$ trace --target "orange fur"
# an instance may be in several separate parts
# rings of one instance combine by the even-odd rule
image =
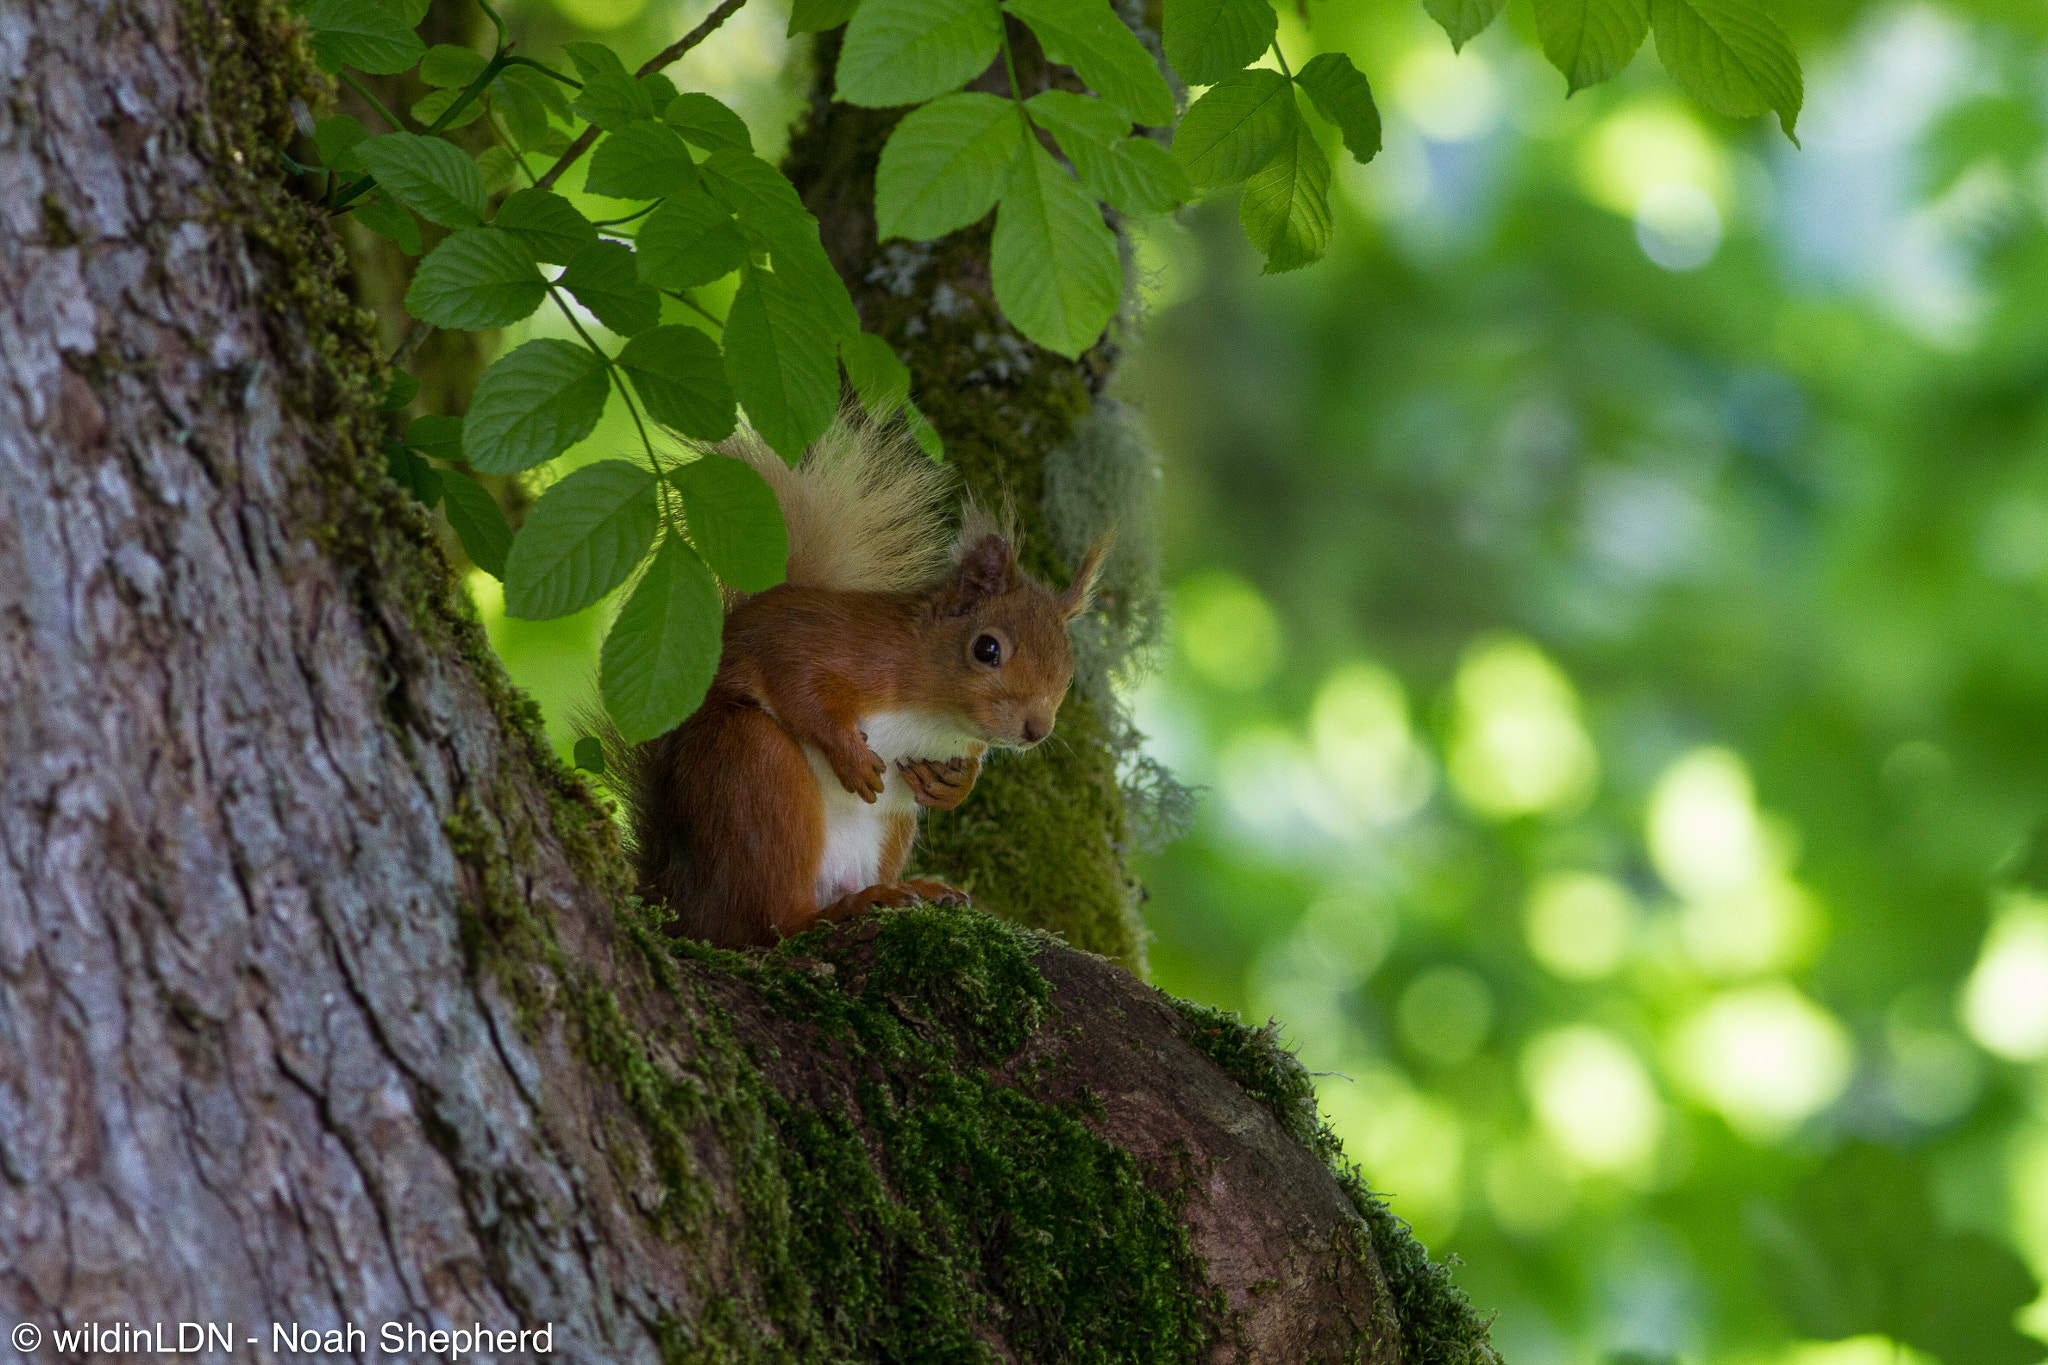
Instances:
[[[791,582],[739,599],[727,619],[721,662],[704,704],[681,727],[645,746],[635,761],[640,787],[633,795],[635,848],[644,894],[672,907],[676,932],[730,947],[769,944],[813,925],[916,899],[963,904],[964,895],[938,881],[900,881],[915,839],[917,806],[952,809],[971,791],[986,746],[1029,747],[1049,735],[1074,671],[1066,624],[1085,604],[1102,546],[1091,552],[1070,589],[1058,596],[1019,569],[1009,538],[972,520],[948,568],[914,588],[880,591]],[[814,751],[843,790],[873,804],[894,778],[915,800],[877,815],[873,884],[844,892],[824,890],[832,817],[807,751]],[[954,757],[911,752],[886,765],[862,727],[890,715],[915,717],[950,734]],[[812,555],[806,564],[888,561],[889,556]],[[804,525],[824,524],[814,497]],[[983,658],[991,640],[999,643],[1000,663]]]

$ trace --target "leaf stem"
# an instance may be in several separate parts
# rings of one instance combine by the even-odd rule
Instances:
[[[364,85],[344,67],[339,73],[342,81],[368,103],[372,108],[384,121],[392,132],[404,132],[404,124]]]
[[[508,128],[501,124],[494,110],[486,102],[484,111],[486,119],[499,142],[514,155],[515,163],[531,184],[535,181],[535,176],[527,162],[524,149],[511,134]]]
[[[551,284],[547,287],[550,295],[579,336],[612,375],[619,393],[626,403],[649,459],[659,479],[665,484],[667,476],[636,405],[633,401],[625,375],[619,373],[613,358],[607,354],[583,326],[557,287]]]
[[[465,88],[463,92],[435,121],[427,130],[430,136],[447,128],[458,114],[479,96],[484,87],[502,71],[509,61],[505,51],[501,49],[487,64],[485,68]]]
[[[675,61],[706,39],[745,4],[747,0],[724,0],[698,26],[644,64],[634,75],[637,79],[661,70]],[[551,188],[560,175],[593,145],[603,130],[591,123],[561,155],[556,162],[537,182],[538,188]]]
[[[1276,37],[1272,43],[1272,50],[1283,74],[1292,82],[1293,76]]]
[[[583,83],[555,70],[536,60],[522,56],[508,57],[508,65],[517,65],[530,67],[556,80],[579,90],[583,88]]]
[[[634,221],[654,211],[664,201],[656,200],[639,210],[621,217],[605,220],[592,220],[592,225],[600,228],[620,225]]]
[[[664,290],[661,291],[694,311],[704,318],[722,329],[725,320],[707,310],[686,291]]]

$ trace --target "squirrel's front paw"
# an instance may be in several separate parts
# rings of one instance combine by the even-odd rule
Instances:
[[[885,786],[887,769],[882,759],[861,739],[832,753],[830,759],[835,773],[845,789],[871,804],[878,800]]]
[[[917,804],[934,809],[949,810],[958,806],[971,791],[978,773],[979,759],[956,758],[944,762],[937,760],[899,760],[896,766],[913,792]]]

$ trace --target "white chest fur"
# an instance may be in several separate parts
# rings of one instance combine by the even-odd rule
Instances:
[[[822,909],[845,895],[875,884],[892,816],[916,815],[915,795],[894,765],[903,758],[948,760],[978,751],[982,743],[962,730],[952,718],[929,712],[893,711],[862,718],[860,728],[886,768],[883,794],[872,805],[845,789],[820,751],[806,744],[804,751],[818,786],[826,822],[825,846],[815,882],[816,904]]]

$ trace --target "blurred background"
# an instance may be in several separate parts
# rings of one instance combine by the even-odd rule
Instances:
[[[1510,1365],[1629,1359],[1840,1365],[2024,1365],[2048,1345],[2048,848],[2034,842],[2048,805],[2048,18],[2043,0],[1790,0],[1773,7],[1803,54],[1808,98],[1797,150],[1771,124],[1722,121],[1681,96],[1647,47],[1619,80],[1567,100],[1520,4],[1459,56],[1413,0],[1317,0],[1281,15],[1289,58],[1345,49],[1374,80],[1387,148],[1369,168],[1339,156],[1336,246],[1321,266],[1264,279],[1226,201],[1138,227],[1146,331],[1119,384],[1158,442],[1171,632],[1132,698],[1153,754],[1202,791],[1193,832],[1142,862],[1157,984],[1277,1024],[1310,1068],[1345,1148],[1485,1309]],[[783,39],[786,6],[753,4],[670,74],[739,108],[772,158],[808,81],[808,45]],[[567,713],[593,677],[598,613],[540,626],[505,620],[491,579],[472,578],[494,640],[568,747]],[[529,0],[513,17],[529,53],[587,33],[650,52],[700,19],[704,1]],[[628,439],[620,413],[583,448],[595,459]]]

